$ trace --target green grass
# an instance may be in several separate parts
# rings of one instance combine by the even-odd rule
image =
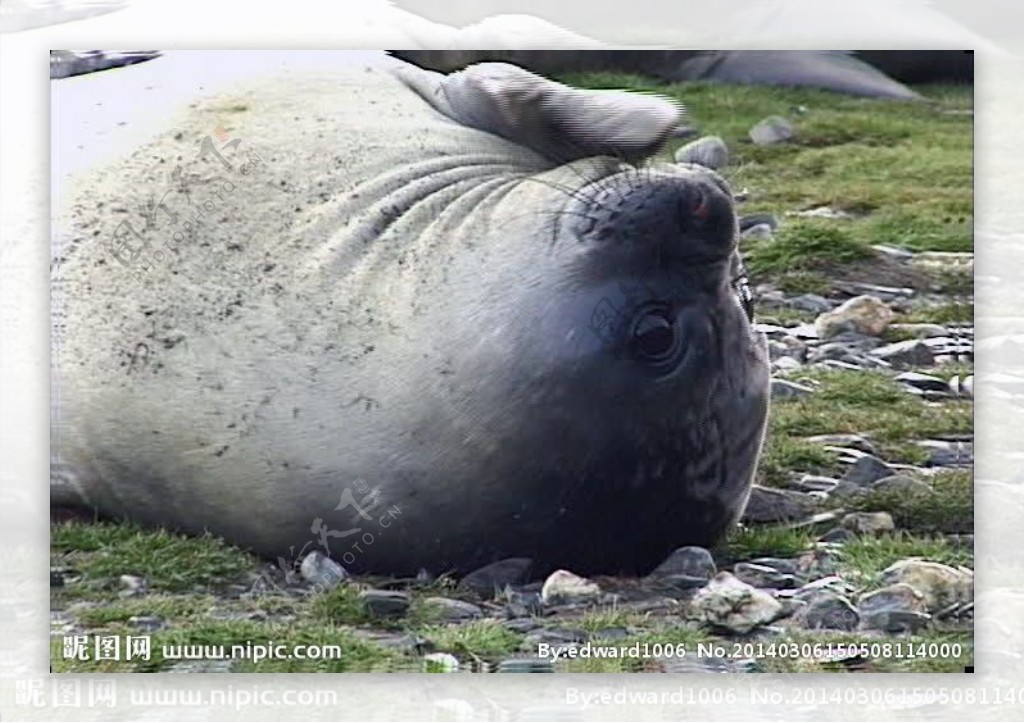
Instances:
[[[947,538],[897,532],[896,534],[877,537],[862,536],[844,544],[837,552],[846,578],[858,581],[865,586],[878,582],[880,573],[895,562],[910,557],[916,557],[953,566],[960,565],[973,566],[973,557],[970,550],[953,544]]]
[[[82,574],[86,583],[115,581],[123,574],[144,576],[151,590],[186,591],[194,586],[231,581],[256,567],[256,558],[227,544],[213,536],[188,537],[163,530],[153,531],[143,529],[133,524],[70,522],[51,527],[51,550],[62,557],[62,562]]]
[[[972,533],[974,528],[974,500],[973,477],[970,471],[950,471],[937,474],[933,481],[933,492],[908,496],[907,492],[875,491],[865,497],[851,500],[847,508],[867,511],[886,511],[891,513],[897,528],[917,533]]]
[[[853,238],[850,232],[832,221],[801,219],[792,221],[783,226],[774,238],[759,242],[747,251],[747,267],[754,277],[765,277],[804,272],[826,272],[836,267],[871,258],[873,254],[867,243]]]
[[[884,459],[895,462],[922,463],[927,454],[913,442],[947,433],[970,433],[973,428],[973,406],[970,401],[950,401],[938,406],[922,404],[920,399],[906,392],[889,376],[881,372],[863,371],[809,370],[800,374],[799,378],[818,381],[820,385],[815,393],[799,399],[773,405],[764,455],[767,465],[758,473],[766,484],[779,483],[778,477],[786,468],[806,472],[822,469],[822,459],[814,457],[797,441],[801,438],[820,434],[855,433],[866,436],[873,441]]]
[[[801,528],[797,529],[775,526],[757,526],[753,527],[739,528],[732,531],[720,547],[718,558],[721,564],[767,556],[776,557],[792,557],[806,551],[812,544],[816,536],[813,531]]]
[[[470,659],[479,659],[492,660],[511,655],[517,651],[524,638],[522,634],[509,630],[496,621],[482,620],[458,625],[427,625],[418,629],[418,633],[427,639],[438,651],[451,653],[461,660]]]

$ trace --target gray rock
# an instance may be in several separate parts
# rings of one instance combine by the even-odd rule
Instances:
[[[742,231],[741,234],[741,238],[745,240],[758,240],[765,241],[770,240],[773,236],[772,228],[766,224],[758,224]]]
[[[789,140],[794,137],[795,133],[793,126],[784,118],[780,116],[771,116],[761,121],[749,130],[749,136],[756,145],[769,145]]]
[[[514,658],[500,661],[497,666],[496,673],[555,673],[554,661],[538,658]]]
[[[865,453],[874,454],[875,450],[874,446],[868,438],[857,434],[824,434],[805,437],[805,441],[817,444],[845,447],[865,452]]]
[[[742,582],[757,588],[777,589],[782,588],[791,588],[796,586],[796,580],[793,574],[785,574],[772,567],[748,562],[740,562],[735,564],[732,571],[735,577]]]
[[[50,569],[50,587],[57,588],[64,587],[65,581],[64,575],[66,570],[54,567]]]
[[[300,572],[303,578],[312,584],[320,587],[324,590],[330,590],[336,587],[348,578],[348,573],[341,565],[319,551],[313,551],[304,557],[300,566]]]
[[[915,634],[928,627],[932,620],[930,614],[906,610],[880,610],[866,615],[862,615],[860,628],[864,629],[879,630],[891,634],[901,634],[906,633]]]
[[[166,622],[162,617],[147,615],[141,616],[131,616],[128,621],[132,626],[146,632],[154,632],[162,629],[167,626]]]
[[[778,228],[779,223],[775,216],[769,213],[756,213],[743,216],[738,221],[738,225],[741,231],[743,231],[757,225],[768,225],[773,231]],[[759,290],[758,294],[759,300],[763,299],[766,293],[773,293]],[[778,294],[780,301],[784,300],[784,295],[780,292],[774,289],[774,293]]]
[[[528,633],[540,627],[540,623],[533,617],[518,617],[501,622],[503,627],[514,632],[523,633]]]
[[[691,611],[695,618],[715,628],[722,628],[737,633],[746,633],[777,618],[783,610],[782,604],[771,595],[739,580],[729,572],[719,572],[705,587],[698,591],[691,604]]]
[[[402,617],[407,611],[410,604],[410,594],[400,591],[371,589],[360,593],[359,597],[367,613],[373,617],[385,618]]]
[[[934,493],[932,488],[926,483],[922,481],[909,476],[901,474],[883,478],[875,482],[871,485],[872,491],[888,493],[897,493],[901,495],[914,496],[930,495]]]
[[[649,577],[656,578],[674,578],[680,576],[686,577],[697,581],[702,585],[717,573],[717,569],[714,560],[710,552],[704,548],[693,546],[687,546],[676,549],[657,567],[651,572]]]
[[[811,512],[819,504],[816,500],[803,493],[764,487],[759,485],[754,485],[741,519],[749,523],[770,523],[791,521],[802,518]]]
[[[599,586],[591,581],[565,570],[556,570],[545,580],[541,593],[541,600],[546,605],[553,605],[571,603],[584,603],[596,600],[602,594]]]
[[[492,599],[509,585],[519,585],[526,582],[532,563],[529,558],[508,558],[482,567],[464,576],[457,586],[457,590],[472,591],[484,599]]]
[[[860,616],[856,609],[846,597],[827,590],[823,590],[812,596],[805,607],[798,612],[795,619],[802,627],[809,629],[820,629],[850,631],[856,630],[860,621]]]
[[[848,529],[841,527],[836,527],[826,532],[819,538],[821,542],[838,543],[843,543],[855,539],[856,535]]]
[[[922,323],[895,323],[890,325],[890,329],[897,332],[907,333],[918,339],[948,336],[949,332],[946,328],[938,324]]]
[[[778,401],[790,400],[805,397],[813,393],[815,389],[799,384],[781,379],[773,378],[771,381],[771,400]]]
[[[521,647],[525,649],[536,648],[541,642],[554,646],[565,646],[583,643],[588,639],[587,633],[581,629],[553,628],[540,628],[527,634]]]
[[[510,617],[517,618],[527,617],[541,614],[543,610],[540,592],[515,590],[508,588],[505,593],[505,597],[507,601],[506,608],[507,612]]]
[[[843,517],[841,525],[857,534],[872,535],[878,535],[894,531],[895,527],[891,514],[887,512],[853,512]]]
[[[875,613],[881,612],[902,611],[918,613],[926,613],[925,598],[922,594],[906,583],[897,583],[863,595],[858,602],[858,611],[863,619],[868,618]]]
[[[949,383],[941,378],[916,372],[905,372],[898,374],[895,378],[896,381],[921,390],[947,392],[949,387]]]
[[[819,295],[811,293],[807,293],[788,300],[788,305],[795,309],[806,311],[817,314],[828,312],[835,305],[831,301]]]
[[[729,163],[729,151],[724,141],[719,136],[705,136],[684,145],[677,150],[674,157],[677,163],[690,163],[700,165],[715,170],[722,168]]]
[[[481,608],[471,603],[456,599],[443,597],[428,597],[422,602],[446,621],[459,621],[479,618],[483,616]]]
[[[890,344],[874,349],[869,352],[873,357],[884,360],[896,368],[916,366],[932,366],[935,362],[935,355],[929,345],[921,340],[909,340]]]
[[[874,455],[866,454],[855,461],[845,472],[843,479],[860,486],[868,485],[880,479],[896,474],[895,470],[883,461]]]
[[[927,440],[916,443],[928,452],[928,465],[939,467],[958,467],[969,466],[973,464],[973,444],[970,442],[958,441]]]
[[[800,369],[804,366],[800,361],[792,356],[781,356],[771,361],[771,368],[772,372],[782,373],[795,371]]]
[[[782,573],[790,575],[795,575],[798,571],[796,560],[784,558],[765,557],[757,558],[750,561],[751,563],[772,568]]]

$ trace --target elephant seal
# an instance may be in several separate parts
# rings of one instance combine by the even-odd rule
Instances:
[[[700,167],[646,164],[679,122],[682,110],[659,96],[568,88],[513,66],[485,63],[445,77],[386,57],[385,65],[264,80],[193,102],[143,146],[77,174],[58,192],[53,276],[52,504],[84,505],[110,517],[216,535],[267,556],[289,558],[320,548],[354,572],[413,574],[420,569],[464,571],[501,558],[531,557],[540,571],[560,566],[582,573],[646,573],[678,545],[714,543],[744,510],[766,423],[769,375],[764,337],[753,329],[738,286],[737,224],[728,185]]]

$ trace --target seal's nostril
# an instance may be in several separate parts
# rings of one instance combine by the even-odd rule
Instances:
[[[706,197],[702,191],[698,191],[697,197],[692,205],[692,213],[694,217],[701,221],[705,221],[708,220],[710,212]]]

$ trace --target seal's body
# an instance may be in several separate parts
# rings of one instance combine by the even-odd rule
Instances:
[[[395,62],[393,67],[294,77],[197,102],[151,144],[78,178],[61,199],[54,272],[53,501],[86,504],[108,515],[200,533],[207,530],[272,557],[323,548],[352,570],[397,574],[468,569],[505,556],[532,556],[539,567],[564,566],[581,573],[645,572],[678,545],[711,543],[736,521],[745,503],[766,419],[768,372],[763,340],[754,333],[734,285],[736,222],[728,189],[716,175],[699,167],[636,167],[670,135],[680,111],[663,98],[569,89],[508,65],[486,64],[446,77]]]

